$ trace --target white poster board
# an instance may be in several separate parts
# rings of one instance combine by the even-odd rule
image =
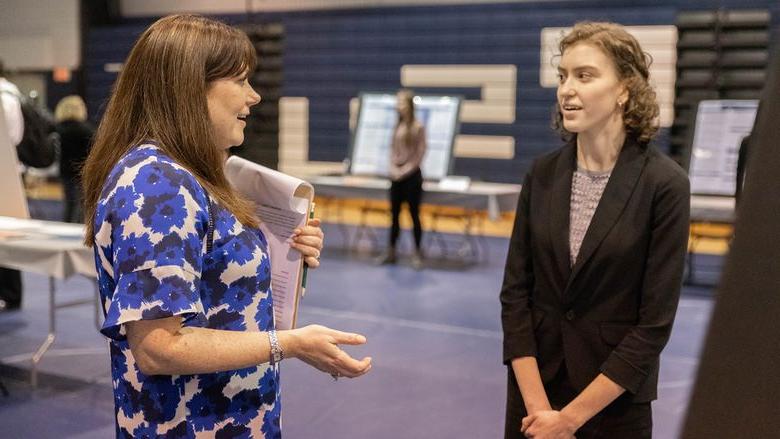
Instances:
[[[736,188],[736,175],[739,150],[742,139],[751,132],[755,119],[758,106],[758,100],[704,100],[699,103],[694,128],[689,171],[692,194],[707,195],[734,196]]]
[[[15,146],[11,145],[2,104],[0,104],[0,187],[3,188],[0,200],[0,216],[5,216],[25,219],[29,217],[28,205],[22,182],[21,177],[17,154]]]
[[[352,140],[350,159],[350,173],[363,175],[388,176],[392,136],[398,119],[396,93],[361,93],[360,98],[360,106],[357,123]],[[427,148],[421,167],[424,179],[440,180],[451,172],[453,143],[459,129],[459,115],[461,98],[456,96],[423,95],[414,97],[415,109],[415,116],[425,128]]]

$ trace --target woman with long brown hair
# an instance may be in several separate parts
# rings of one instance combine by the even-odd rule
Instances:
[[[412,266],[418,270],[422,268],[422,254],[421,250],[422,234],[422,228],[420,218],[420,208],[423,192],[423,176],[420,168],[426,151],[425,127],[415,118],[414,94],[410,90],[402,89],[397,94],[397,101],[398,120],[393,135],[390,154],[389,174],[391,182],[390,194],[391,210],[391,227],[389,239],[389,245],[384,255],[380,256],[378,262],[385,264],[391,264],[396,262],[396,246],[400,233],[400,213],[403,202],[407,203],[413,226],[413,233],[415,249],[411,260]]]
[[[578,23],[561,41],[555,125],[568,144],[536,160],[524,180],[507,258],[501,296],[504,339],[504,362],[508,367],[506,438],[615,438],[650,439],[652,435],[651,401],[656,398],[660,354],[669,337],[679,297],[688,236],[690,199],[688,178],[681,168],[649,143],[657,130],[659,108],[649,80],[649,61],[635,38],[617,23]]]
[[[279,361],[294,356],[333,376],[359,377],[371,368],[371,358],[352,359],[337,344],[365,344],[365,337],[314,325],[288,331],[274,330],[269,251],[251,204],[233,191],[222,170],[229,146],[242,144],[246,115],[261,98],[249,85],[248,76],[255,66],[254,48],[245,34],[221,23],[198,16],[180,15],[163,18],[152,25],[137,40],[116,83],[83,172],[87,245],[93,245],[105,320],[101,332],[110,339],[117,437],[281,437]],[[317,267],[323,236],[316,219],[297,233],[293,243],[311,267]]]

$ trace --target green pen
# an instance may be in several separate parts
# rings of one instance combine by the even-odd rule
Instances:
[[[302,283],[301,281],[302,289],[302,296],[305,295],[306,286],[308,269],[308,264],[304,262],[302,278]],[[309,214],[309,219],[313,219],[314,217],[315,204],[316,203],[312,202],[311,207]]]

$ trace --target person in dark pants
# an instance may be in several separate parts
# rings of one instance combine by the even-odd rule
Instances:
[[[392,219],[389,246],[385,254],[379,258],[379,262],[383,264],[396,263],[396,246],[400,233],[400,215],[401,207],[404,202],[408,203],[409,209],[413,224],[415,248],[412,258],[412,266],[418,270],[422,268],[422,255],[421,251],[422,229],[419,210],[423,192],[422,188],[423,178],[420,167],[426,150],[425,128],[415,117],[413,92],[401,89],[398,93],[398,108],[399,118],[393,134],[389,172],[391,182],[390,195]]]
[[[679,299],[689,231],[690,185],[685,171],[650,143],[658,129],[659,106],[649,79],[649,60],[634,37],[618,24],[585,22],[576,24],[560,43],[559,81],[554,123],[567,145],[535,160],[523,182],[500,295],[503,332],[503,362],[508,368],[505,438],[651,439],[652,435],[651,402],[656,399],[660,354],[669,338]]]
[[[64,193],[64,206],[63,221],[77,223],[83,221],[83,197],[81,192],[79,174],[80,167],[87,158],[93,134],[93,128],[86,122],[87,116],[86,105],[80,96],[72,95],[64,98],[56,105],[55,112],[56,130],[60,137],[61,152],[60,157],[60,176],[62,181]]]
[[[17,270],[0,267],[0,312],[18,309],[21,307],[22,295],[22,285],[21,272]]]

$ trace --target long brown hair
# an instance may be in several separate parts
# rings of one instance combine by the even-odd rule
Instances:
[[[409,119],[404,122],[400,114],[396,127],[396,131],[401,124],[405,124],[406,131],[404,140],[407,145],[412,144],[415,134],[413,130],[416,121],[414,100],[414,92],[409,89],[400,89],[397,94],[398,99],[402,99],[406,101],[410,114]]]
[[[625,85],[630,95],[623,108],[623,119],[627,132],[643,143],[649,142],[659,130],[659,108],[655,92],[649,82],[649,70],[652,60],[649,54],[645,53],[636,39],[619,24],[604,22],[580,22],[575,25],[559,44],[559,57],[569,48],[578,43],[589,43],[597,47],[613,61],[619,78]],[[565,130],[560,109],[556,103],[553,115],[553,126],[561,135],[564,140],[568,141],[574,138],[574,134]]]
[[[102,120],[97,130],[94,144],[82,170],[82,178],[85,202],[86,245],[91,246],[94,242],[94,217],[105,180],[118,161],[133,147],[146,140],[154,140],[163,152],[192,173],[211,196],[235,215],[240,222],[248,226],[258,226],[253,205],[233,190],[223,172],[224,154],[216,145],[209,120],[206,96],[210,81],[237,76],[246,71],[252,72],[256,62],[254,47],[244,33],[222,23],[196,15],[172,15],[161,19],[150,26],[139,38],[132,49],[117,80]]]

